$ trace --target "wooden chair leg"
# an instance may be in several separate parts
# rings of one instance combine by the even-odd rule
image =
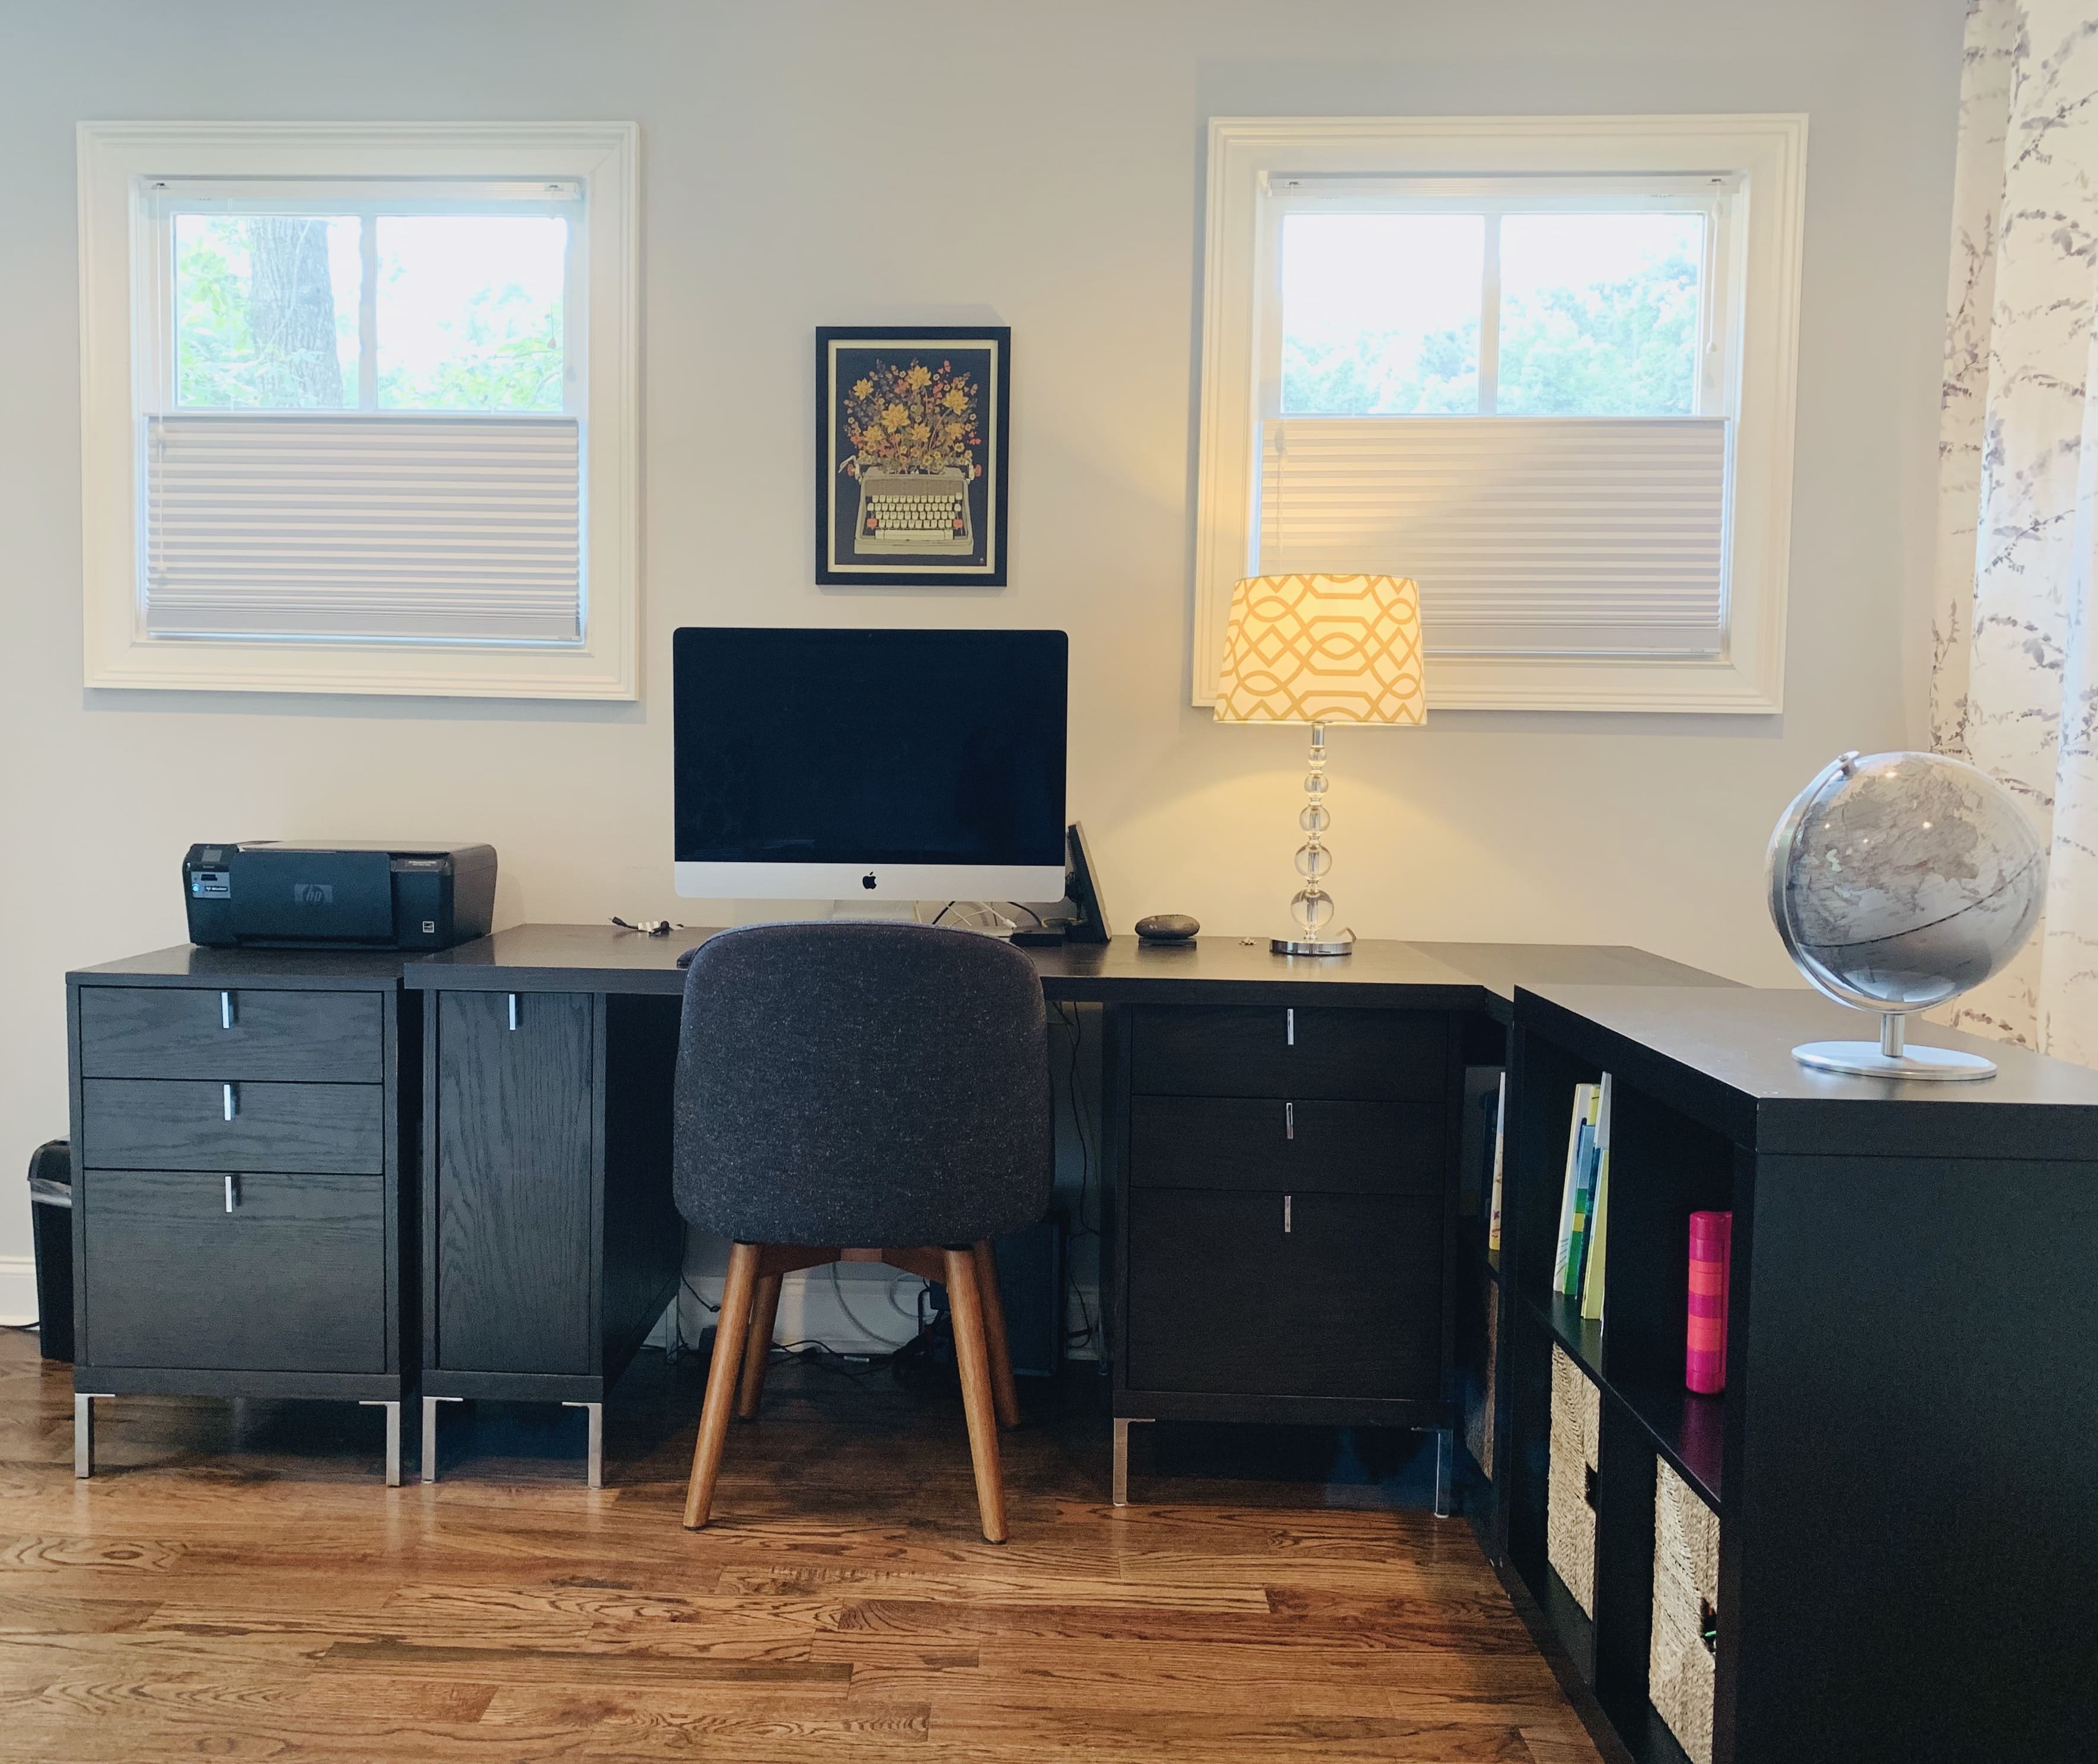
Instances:
[[[989,1240],[977,1240],[972,1249],[998,1424],[1007,1429],[1019,1427],[1020,1420],[1017,1389],[1014,1377],[993,1245]]]
[[[947,1290],[983,1534],[987,1542],[1003,1542],[1007,1530],[996,1418],[974,1249],[947,1248],[944,1253]]]
[[[751,1319],[760,1248],[757,1245],[738,1242],[732,1246],[717,1326],[717,1335],[704,1401],[683,1520],[686,1529],[697,1530],[706,1525],[718,1473]]]
[[[752,1420],[757,1416],[768,1371],[783,1277],[777,1273],[762,1275],[756,1280],[754,1305],[742,1362],[741,1378],[736,1414],[740,1420]]]

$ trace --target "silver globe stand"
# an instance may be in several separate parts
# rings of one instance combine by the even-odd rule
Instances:
[[[1802,1044],[1793,1049],[1794,1059],[1810,1068],[1844,1074],[1936,1081],[1977,1080],[1994,1076],[1999,1069],[1992,1061],[1971,1052],[1927,1046],[1911,1047],[1906,1044],[1904,1013],[1883,1012],[1878,1045],[1865,1041],[1823,1041]]]

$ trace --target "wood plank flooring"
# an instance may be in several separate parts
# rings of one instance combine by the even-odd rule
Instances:
[[[1599,1756],[1462,1521],[1388,1508],[1386,1487],[1192,1476],[1155,1446],[1121,1512],[1108,1503],[1107,1428],[1088,1392],[1024,1385],[1029,1424],[1004,1440],[1012,1541],[981,1542],[958,1400],[815,1368],[776,1370],[761,1421],[731,1431],[713,1527],[690,1535],[678,1523],[704,1369],[645,1354],[606,1413],[606,1490],[582,1486],[581,1416],[571,1411],[445,1406],[443,1481],[388,1491],[380,1482],[380,1412],[336,1405],[132,1399],[103,1406],[97,1477],[71,1477],[71,1368],[42,1364],[33,1336],[0,1336],[0,1758],[44,1764],[148,1764],[161,1759],[447,1761],[735,1759],[740,1764],[1157,1761],[1593,1764]]]

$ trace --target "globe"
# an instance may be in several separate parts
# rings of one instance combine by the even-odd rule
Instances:
[[[1872,1043],[1815,1043],[1794,1051],[1803,1063],[1835,1070],[1903,1077],[1986,1077],[1995,1068],[1977,1055],[1905,1046],[1903,1014],[1940,1006],[2000,971],[2029,940],[2043,910],[2046,871],[2045,850],[2018,801],[2001,783],[1967,763],[1931,753],[1898,752],[1863,757],[1849,752],[1824,770],[1792,803],[1774,832],[1767,861],[1770,910],[1789,953],[1811,985],[1841,1003],[1884,1014],[1876,1060],[1863,1060]],[[1832,1057],[1810,1058],[1811,1051],[1841,1049]]]

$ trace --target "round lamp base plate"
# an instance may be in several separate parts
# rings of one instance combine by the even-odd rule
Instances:
[[[1939,1082],[1980,1080],[1994,1076],[1999,1069],[1993,1062],[1980,1055],[1960,1051],[1925,1046],[1909,1046],[1899,1056],[1885,1054],[1877,1042],[1862,1041],[1817,1041],[1794,1047],[1793,1056],[1801,1064],[1816,1070],[1851,1075]]]
[[[1354,946],[1354,934],[1350,930],[1334,937],[1320,937],[1306,935],[1273,937],[1271,940],[1271,952],[1289,955],[1321,956],[1341,956],[1350,954]]]

